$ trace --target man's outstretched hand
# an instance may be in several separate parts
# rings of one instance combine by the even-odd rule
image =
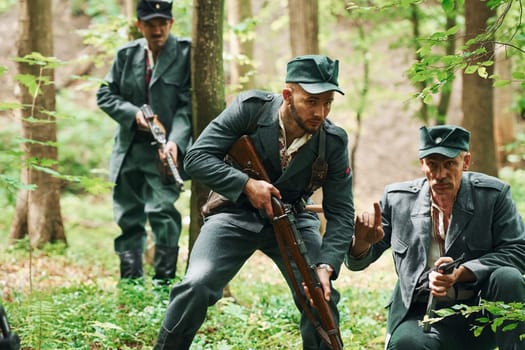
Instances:
[[[378,202],[374,202],[374,213],[364,212],[357,216],[355,226],[355,234],[351,249],[351,255],[355,257],[360,257],[365,255],[373,244],[384,238],[384,232],[382,227],[381,214],[381,209]]]

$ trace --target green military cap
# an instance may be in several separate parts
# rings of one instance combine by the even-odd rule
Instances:
[[[297,83],[307,92],[311,94],[318,94],[330,91],[336,91],[341,94],[344,95],[343,91],[339,89],[338,80],[338,60],[333,61],[329,57],[321,55],[303,55],[295,58],[288,62],[286,80],[287,83]]]
[[[420,134],[419,159],[422,159],[432,154],[440,154],[449,158],[454,158],[462,151],[469,151],[470,132],[463,128],[453,125],[440,125],[438,126],[430,127],[422,126],[420,129]]]
[[[172,0],[160,0],[156,1],[148,0],[139,0],[137,4],[137,16],[138,20],[145,21],[155,18],[172,19]]]

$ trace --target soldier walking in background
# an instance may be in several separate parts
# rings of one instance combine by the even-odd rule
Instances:
[[[171,1],[156,1],[140,0],[137,5],[137,27],[144,38],[130,42],[118,50],[111,68],[97,94],[97,105],[118,123],[110,163],[110,180],[115,183],[113,193],[114,217],[122,233],[114,240],[114,248],[120,258],[120,279],[138,279],[143,277],[143,266],[142,259],[147,237],[145,225],[149,222],[155,244],[154,267],[155,271],[154,280],[164,282],[175,277],[179,238],[181,230],[181,216],[174,206],[175,201],[179,198],[180,190],[173,184],[162,160],[168,155],[177,163],[181,163],[191,138],[190,48],[192,43],[187,39],[178,38],[170,33],[173,22]],[[159,154],[147,122],[139,108],[148,103],[156,115],[156,122],[162,125],[166,135],[165,154]]]

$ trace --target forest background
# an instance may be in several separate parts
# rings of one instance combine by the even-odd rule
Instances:
[[[110,192],[96,181],[90,182],[84,179],[106,180],[114,123],[96,107],[94,93],[111,62],[116,47],[127,40],[127,19],[122,4],[110,1],[77,1],[53,0],[54,56],[65,63],[55,68],[57,137],[60,177],[60,202],[67,243],[44,244],[39,250],[32,247],[28,237],[12,241],[8,237],[16,212],[17,182],[22,164],[19,146],[25,142],[20,135],[20,116],[17,109],[9,106],[21,96],[16,81],[16,46],[14,40],[19,29],[17,1],[0,1],[1,67],[0,103],[1,107],[0,203],[5,210],[0,222],[0,244],[4,248],[0,260],[0,300],[8,312],[13,329],[20,335],[24,349],[104,349],[151,348],[166,306],[167,291],[157,291],[149,285],[117,289],[118,263],[111,244],[118,229],[112,221]],[[368,209],[380,196],[385,184],[420,176],[416,157],[419,125],[436,122],[435,118],[422,119],[420,86],[410,78],[410,71],[418,56],[412,39],[413,19],[406,7],[385,4],[363,8],[360,16],[352,16],[349,9],[357,5],[344,1],[322,1],[319,7],[319,51],[341,61],[340,83],[347,95],[337,97],[330,117],[349,132],[353,154],[356,211]],[[232,295],[210,309],[210,314],[194,343],[195,349],[300,349],[295,308],[278,272],[264,256],[256,254],[230,285]],[[344,270],[336,284],[344,296],[341,302],[343,338],[348,349],[379,349],[383,347],[386,306],[395,278],[390,256],[386,255],[362,274]],[[285,2],[252,1],[254,16],[234,26],[238,33],[253,38],[254,52],[249,75],[257,88],[279,92],[284,77],[286,62],[292,57],[289,10]],[[500,176],[512,184],[521,213],[525,213],[523,95],[519,71],[523,61],[513,55],[504,66],[514,73],[515,82],[495,91],[496,111],[511,117],[512,139],[499,150],[498,168]],[[422,37],[439,33],[445,21],[440,3],[428,2],[419,4]],[[175,2],[175,34],[191,36],[191,0]],[[225,26],[225,94],[227,99],[240,88],[233,80],[231,62],[240,60],[228,46],[231,27]],[[460,70],[454,82],[446,119],[449,123],[463,123]],[[177,205],[185,215],[185,231],[190,221],[190,191],[186,191]],[[181,258],[187,258],[189,238],[186,230],[182,238]],[[522,36],[522,27],[520,22],[511,26]],[[178,275],[183,276],[184,261],[179,264]],[[86,40],[106,46],[88,44]]]

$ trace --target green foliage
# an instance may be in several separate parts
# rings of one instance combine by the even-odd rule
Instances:
[[[66,190],[76,193],[87,191],[93,194],[107,193],[111,186],[108,182],[108,165],[115,126],[113,121],[100,111],[94,111],[87,109],[79,109],[74,99],[74,91],[61,91],[57,98],[57,111],[60,116],[58,126],[59,156],[60,172],[57,176],[65,180]]]
[[[83,14],[87,15],[94,21],[99,21],[109,17],[113,17],[119,15],[122,11],[120,6],[118,2],[113,0],[70,0],[70,3],[72,14],[76,16]]]
[[[87,30],[79,30],[78,32],[83,38],[85,44],[95,47],[97,50],[97,54],[87,57],[98,67],[102,66],[112,59],[117,48],[128,41],[128,34],[134,22],[122,15],[117,15],[106,19],[105,21],[96,22],[92,22]]]
[[[475,317],[477,324],[473,326],[473,332],[475,336],[479,336],[485,328],[490,328],[494,333],[496,330],[509,331],[515,329],[519,323],[525,322],[525,309],[523,303],[510,303],[496,302],[481,300],[480,305],[470,306],[462,304],[456,305],[450,308],[435,310],[438,317],[431,319],[431,323],[437,322],[447,317],[455,315],[461,315],[466,318],[469,317]],[[489,313],[492,316],[488,317]]]
[[[178,0],[173,2],[173,11],[174,23],[172,28],[172,32],[176,35],[182,37],[190,37],[191,39],[192,26],[193,0]]]
[[[0,0],[0,14],[1,14],[8,11],[9,10],[18,3],[17,2],[16,0]]]

